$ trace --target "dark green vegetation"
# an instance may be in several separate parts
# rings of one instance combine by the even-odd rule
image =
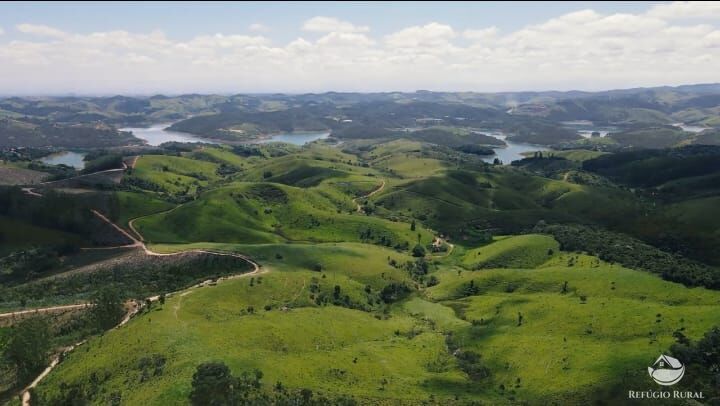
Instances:
[[[720,150],[712,144],[714,131],[691,133],[664,125],[697,102],[698,87],[603,94],[603,101],[591,94],[531,94],[493,95],[437,93],[353,95],[195,96],[142,99],[88,100],[107,123],[123,124],[198,113],[175,128],[234,141],[282,131],[327,130],[334,137],[303,146],[272,144],[222,146],[181,144],[91,151],[88,173],[130,164],[131,169],[33,187],[40,197],[14,186],[0,189],[0,308],[17,309],[69,303],[92,303],[93,307],[36,323],[0,329],[0,348],[6,354],[0,371],[12,371],[13,380],[0,381],[7,398],[45,364],[59,347],[89,336],[88,342],[66,356],[32,395],[41,404],[443,404],[612,404],[625,402],[628,389],[655,388],[645,369],[662,353],[672,353],[687,364],[683,390],[704,390],[708,400],[718,396],[716,363],[720,297],[720,222]],[[504,131],[509,141],[556,145],[557,149],[528,154],[511,165],[494,165],[483,161],[503,142],[487,135],[490,129]],[[594,119],[618,128],[610,136],[582,139],[559,120]],[[114,330],[128,298],[148,304],[128,324]],[[36,158],[30,149],[15,161],[8,151],[8,165],[24,165]],[[242,258],[214,253],[239,253],[261,264],[257,272]],[[104,214],[133,239],[101,220],[91,209]],[[14,99],[14,108],[32,112],[32,105]],[[17,351],[21,339],[38,351]],[[76,120],[70,115],[57,113],[50,119]],[[508,111],[509,100],[520,104]]]
[[[127,133],[118,133],[117,128],[174,122],[171,129],[210,138],[232,141],[255,139],[271,134],[298,131],[329,131],[338,139],[395,139],[408,136],[427,142],[454,147],[466,145],[502,145],[497,139],[474,133],[488,128],[504,130],[513,141],[545,145],[572,144],[613,144],[617,147],[662,148],[684,142],[717,143],[717,135],[693,135],[667,125],[678,122],[710,127],[719,125],[720,87],[715,85],[618,90],[594,93],[581,92],[457,93],[430,92],[357,94],[345,93],[286,95],[194,95],[139,97],[116,97],[12,98],[0,99],[0,147],[38,147],[75,148],[116,147],[141,143]],[[584,140],[561,122],[587,119],[598,125],[611,125],[618,128],[618,132],[608,139]]]
[[[84,148],[118,146],[133,144],[139,144],[140,140],[134,138],[131,134],[119,132],[113,127],[102,125],[80,124],[57,124],[53,121],[37,120],[22,118],[13,119],[9,118],[0,118],[0,148],[15,147],[45,147],[68,148]]]

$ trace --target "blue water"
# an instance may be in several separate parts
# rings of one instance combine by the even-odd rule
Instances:
[[[132,132],[135,137],[145,140],[151,146],[157,146],[167,142],[200,142],[214,144],[219,144],[219,140],[212,140],[201,138],[187,133],[165,130],[173,123],[167,123],[163,124],[158,124],[145,128],[128,127],[119,130],[124,131]],[[270,136],[269,138],[258,141],[258,143],[279,142],[288,143],[296,145],[302,145],[319,139],[323,139],[329,137],[329,132],[300,132],[296,133],[286,133]]]
[[[317,140],[326,138],[329,136],[329,132],[305,132],[299,133],[287,133],[274,135],[267,139],[260,141],[261,143],[278,142],[288,143],[296,145],[303,145]]]
[[[135,137],[145,140],[150,146],[157,146],[166,142],[184,142],[188,143],[197,142],[216,144],[217,141],[208,140],[186,133],[164,130],[173,123],[167,123],[163,124],[158,124],[145,128],[121,128],[120,131],[132,132]]]
[[[547,147],[531,144],[510,141],[506,139],[506,135],[498,131],[482,131],[482,133],[504,141],[507,145],[507,147],[501,148],[493,148],[495,154],[482,158],[483,161],[491,163],[497,158],[501,160],[503,164],[508,165],[513,161],[525,158],[522,153],[527,152],[548,150]]]
[[[69,151],[64,151],[62,152],[54,153],[44,157],[39,160],[42,162],[51,165],[58,165],[62,164],[78,169],[83,169],[85,165],[84,158],[86,154],[77,152]]]
[[[585,138],[590,138],[593,132],[598,132],[600,135],[600,137],[605,137],[611,132],[617,131],[617,128],[612,126],[599,126],[595,125],[592,121],[584,120],[578,120],[574,121],[566,121],[561,123],[567,128],[577,131],[579,135]]]

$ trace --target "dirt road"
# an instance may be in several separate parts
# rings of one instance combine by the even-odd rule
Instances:
[[[368,194],[363,196],[358,197],[352,200],[356,205],[356,211],[359,213],[363,212],[362,211],[362,207],[357,201],[361,199],[364,199],[369,198],[383,190],[386,184],[385,180],[381,180],[383,181],[379,187]]]
[[[209,285],[227,280],[252,276],[268,272],[268,270],[260,268],[260,265],[245,255],[234,253],[212,251],[199,249],[182,251],[174,253],[161,253],[152,251],[140,240],[134,237],[129,233],[111,221],[104,215],[96,210],[91,210],[97,217],[106,222],[133,242],[133,244],[120,247],[134,247],[141,248],[147,255],[156,256],[167,256],[180,255],[191,252],[223,256],[229,256],[241,259],[249,263],[253,266],[253,271],[219,278],[215,280],[211,279],[206,280],[186,289],[166,294],[166,298],[179,293],[184,294],[190,293],[192,289]],[[30,406],[30,390],[36,387],[59,363],[61,356],[70,352],[86,342],[84,340],[64,349],[53,358],[49,366],[29,385],[24,389],[21,395],[23,406]],[[114,329],[120,328],[131,320],[143,308],[144,304],[135,302],[135,306],[131,306],[125,316],[121,321]],[[145,299],[151,302],[158,301],[161,296],[157,295]],[[88,304],[79,304],[81,305],[58,306],[53,308],[72,307],[72,306],[79,307],[88,306]],[[38,311],[42,311],[44,309],[34,309],[32,310],[22,311],[22,313]],[[142,236],[134,229],[133,230],[142,240]],[[7,315],[16,314],[19,312],[14,312]],[[54,309],[52,308],[46,308],[45,310]]]

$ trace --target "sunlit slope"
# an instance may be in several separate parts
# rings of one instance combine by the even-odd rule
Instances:
[[[440,284],[414,293],[390,305],[380,301],[379,290],[391,283],[411,283],[405,270],[391,266],[389,259],[401,264],[412,258],[392,250],[360,244],[283,244],[243,245],[199,243],[180,248],[208,248],[240,251],[259,258],[268,272],[253,278],[237,279],[169,298],[164,305],[130,322],[128,326],[91,341],[84,350],[75,352],[39,387],[39,396],[56,400],[64,387],[96,385],[93,401],[101,403],[117,392],[130,404],[185,404],[196,364],[221,359],[237,374],[257,368],[264,372],[267,391],[277,380],[292,388],[306,388],[327,393],[350,394],[362,404],[413,404],[427,400],[431,393],[440,404],[477,400],[494,404],[543,403],[584,404],[599,399],[621,399],[630,387],[650,385],[645,367],[673,344],[676,330],[695,340],[719,321],[720,293],[703,289],[689,289],[642,272],[605,263],[588,255],[545,250],[557,247],[550,237],[536,235],[503,238],[478,249],[489,257],[507,259],[506,263],[524,265],[524,269],[501,268],[472,271],[468,265],[448,266],[441,260],[429,268]],[[459,354],[476,352],[489,375],[473,379],[459,362]],[[142,359],[155,356],[166,359],[161,372],[142,378]],[[92,374],[105,377],[96,384],[89,383]],[[174,246],[154,246],[165,251]],[[473,256],[472,249],[459,254]],[[321,297],[330,301],[318,305]]]
[[[158,243],[214,242],[265,243],[289,240],[296,241],[352,241],[369,242],[390,246],[415,244],[419,237],[422,242],[429,242],[432,235],[420,228],[412,232],[410,224],[385,220],[356,213],[348,214],[317,191],[271,183],[237,183],[232,185],[206,192],[198,199],[169,212],[151,216],[138,220],[135,225],[148,241]]]

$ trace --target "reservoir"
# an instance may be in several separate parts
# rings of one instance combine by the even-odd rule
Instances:
[[[145,141],[151,146],[158,146],[166,142],[179,142],[190,143],[197,142],[213,144],[220,144],[222,141],[203,138],[187,133],[165,130],[173,123],[165,123],[163,124],[158,124],[148,127],[131,127],[118,129],[121,131],[132,132],[134,136]],[[270,136],[267,138],[255,141],[249,141],[252,143],[258,143],[281,142],[297,145],[301,145],[321,139],[327,138],[330,134],[327,130],[320,132],[303,132],[283,133]]]
[[[672,125],[681,129],[684,131],[695,133],[701,132],[707,129],[709,129],[709,127],[691,125],[687,125],[683,123],[674,123],[676,124],[672,124]]]
[[[85,155],[86,154],[72,151],[63,151],[61,152],[54,153],[40,159],[40,161],[46,164],[53,165],[64,165],[72,167],[79,170],[84,168],[85,164],[84,159]]]
[[[499,131],[482,131],[482,133],[504,141],[507,145],[507,147],[502,148],[493,148],[495,154],[481,158],[484,162],[492,163],[496,157],[497,158],[502,161],[503,164],[508,165],[513,161],[525,158],[522,154],[526,152],[539,151],[544,151],[549,149],[543,146],[525,143],[515,142],[508,140],[505,134]]]
[[[580,135],[585,138],[590,138],[593,132],[598,132],[600,137],[605,137],[609,133],[617,130],[617,127],[607,126],[596,126],[592,121],[584,120],[576,120],[574,121],[567,121],[561,122],[565,127],[576,131]]]
[[[128,127],[119,129],[121,131],[132,132],[134,136],[147,142],[151,146],[158,146],[166,142],[182,142],[189,143],[198,142],[215,144],[219,143],[217,141],[209,140],[198,137],[191,134],[173,131],[164,130],[173,123],[165,123],[163,124],[157,124],[149,127],[143,128]]]

